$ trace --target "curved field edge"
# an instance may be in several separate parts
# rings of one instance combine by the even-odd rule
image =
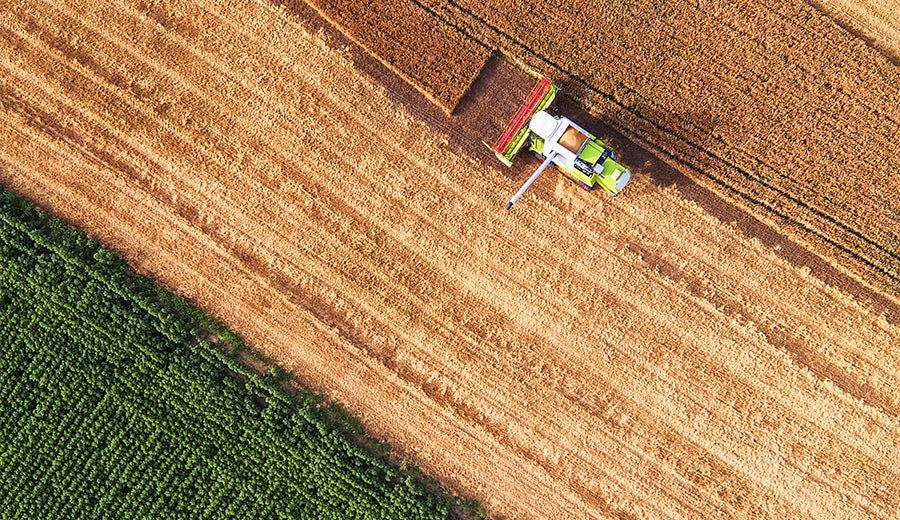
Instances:
[[[126,264],[94,241],[33,208],[28,202],[0,188],[0,310],[4,351],[0,364],[0,432],[2,436],[0,508],[5,518],[94,518],[99,513],[121,517],[168,518],[187,515],[193,518],[452,518],[475,513],[475,503],[456,500],[413,467],[404,470],[363,445],[387,447],[363,436],[359,424],[338,405],[326,405],[312,392],[285,392],[283,371],[277,368],[260,375],[236,358],[241,339],[185,301],[156,287],[144,276],[130,274]]]
[[[627,7],[591,8],[555,6],[551,15],[538,19],[522,15],[514,2],[489,2],[416,0],[421,6],[477,40],[494,47],[514,61],[550,74],[574,100],[612,127],[686,171],[693,178],[869,286],[897,300],[900,296],[900,230],[894,217],[898,207],[889,194],[899,188],[890,172],[900,166],[893,140],[900,118],[896,68],[828,17],[803,2],[773,5],[748,3],[725,6],[714,1],[686,1],[664,5],[650,1]],[[589,41],[580,36],[594,30],[598,33]]]

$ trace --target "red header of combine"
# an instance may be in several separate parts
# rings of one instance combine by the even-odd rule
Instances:
[[[547,107],[554,98],[557,89],[548,78],[539,75],[539,80],[528,96],[525,102],[518,110],[515,116],[501,136],[490,149],[505,163],[511,166],[511,159],[517,153],[524,141],[524,128],[535,113]]]

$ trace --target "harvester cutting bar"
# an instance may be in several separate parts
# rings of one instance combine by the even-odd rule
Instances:
[[[525,127],[534,114],[549,105],[555,96],[557,89],[547,77],[540,76],[538,83],[532,90],[525,102],[520,108],[504,132],[491,148],[502,162],[510,166],[512,158],[519,150],[524,142]]]

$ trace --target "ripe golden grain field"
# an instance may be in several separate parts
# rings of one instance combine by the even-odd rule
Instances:
[[[389,68],[403,77],[428,98],[448,113],[452,112],[478,75],[491,53],[490,49],[466,36],[429,11],[422,8],[413,0],[395,0],[374,6],[368,2],[337,0],[314,0],[308,3],[322,16],[337,26],[349,37],[368,50]]]
[[[900,18],[900,5],[890,0],[814,0],[809,3],[821,10],[847,30],[861,38],[869,45],[885,55],[896,65],[900,65]]]
[[[900,147],[900,70],[896,63],[897,8],[880,1],[842,2],[835,0],[812,2],[837,15],[838,22],[803,1],[760,0],[699,0],[612,2],[573,1],[538,9],[520,1],[420,0],[425,5],[472,38],[553,77],[590,112],[688,172],[691,177],[869,285],[900,299],[900,204],[896,195],[900,190]]]
[[[0,12],[0,182],[96,237],[123,255],[132,265],[229,323],[261,351],[364,417],[368,427],[453,488],[483,501],[491,518],[896,518],[900,503],[900,333],[895,304],[851,297],[668,188],[658,186],[638,164],[626,195],[614,199],[578,191],[563,178],[549,175],[509,213],[502,211],[503,199],[517,183],[448,145],[448,136],[422,121],[356,65],[353,55],[282,9],[257,0],[110,0],[100,1],[22,0]]]

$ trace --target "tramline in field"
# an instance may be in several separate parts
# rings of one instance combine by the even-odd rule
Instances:
[[[554,116],[546,111],[555,98],[558,89],[546,76],[539,76],[538,82],[503,133],[491,148],[499,159],[508,166],[512,166],[512,160],[528,140],[529,150],[534,151],[543,162],[506,205],[507,211],[546,168],[553,163],[588,192],[599,185],[615,196],[622,191],[632,176],[630,172],[616,161],[614,151],[590,133],[567,118]]]

